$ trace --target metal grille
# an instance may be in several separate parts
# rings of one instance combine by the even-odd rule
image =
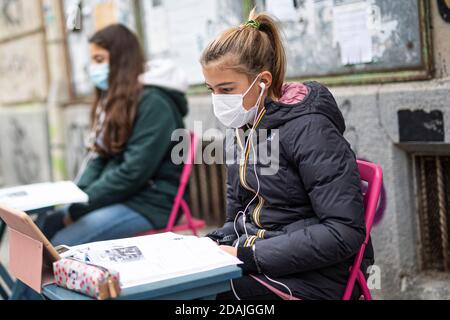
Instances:
[[[198,165],[194,165],[193,168],[190,179],[189,188],[189,193],[190,207],[194,216],[201,219],[204,219],[209,226],[221,226],[224,224],[226,216],[226,166],[219,164],[205,165],[207,164],[202,164]]]
[[[450,219],[450,157],[446,156],[415,156],[414,159],[417,180],[418,201],[422,254],[422,266],[424,270],[442,271],[448,272],[450,268],[450,263],[449,259],[450,255],[449,241]]]

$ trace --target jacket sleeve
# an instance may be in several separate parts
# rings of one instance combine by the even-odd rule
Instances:
[[[355,255],[364,241],[365,231],[363,200],[360,185],[360,179],[355,156],[346,140],[326,117],[318,114],[307,115],[308,119],[307,124],[292,129],[292,135],[290,141],[291,154],[310,199],[313,210],[319,219],[319,223],[280,236],[256,242],[255,253],[256,264],[268,275],[279,276],[303,272],[330,266],[346,260]]]
[[[90,184],[99,178],[104,168],[106,163],[106,159],[100,155],[96,155],[88,161],[85,169],[82,173],[81,177],[77,184],[79,188],[83,190],[87,188]]]
[[[89,204],[77,204],[70,207],[69,212],[72,218],[76,220],[86,213],[98,208],[121,202],[127,199],[144,187],[154,175],[168,151],[172,143],[171,138],[172,133],[176,128],[176,122],[170,105],[168,101],[162,97],[152,94],[148,94],[141,101],[137,118],[134,125],[133,132],[127,144],[123,153],[123,160],[118,166],[102,175],[87,187],[83,190],[89,195]]]

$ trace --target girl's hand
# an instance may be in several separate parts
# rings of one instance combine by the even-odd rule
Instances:
[[[222,250],[232,255],[233,256],[237,257],[237,248],[230,246],[219,246]]]

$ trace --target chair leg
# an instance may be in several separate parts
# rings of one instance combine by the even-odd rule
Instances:
[[[359,271],[358,274],[357,280],[359,284],[362,291],[362,295],[364,296],[364,300],[372,300],[372,297],[369,288],[368,288],[366,279],[362,271]]]
[[[7,287],[12,288],[14,281],[8,272],[3,265],[3,264],[0,263],[0,277],[4,282]]]
[[[0,221],[0,245],[3,239],[4,234],[6,229],[6,226],[4,222],[2,221]]]
[[[8,300],[9,297],[6,291],[0,283],[0,297],[4,300]]]
[[[193,222],[192,217],[192,215],[189,207],[185,200],[183,199],[181,202],[182,209],[188,221],[188,224],[190,228],[192,231],[193,235],[198,236],[198,234]]]

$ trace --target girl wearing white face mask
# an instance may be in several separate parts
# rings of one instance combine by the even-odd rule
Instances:
[[[219,244],[224,251],[236,256],[243,262],[244,277],[232,282],[232,291],[219,297],[226,299],[274,299],[279,297],[309,299],[340,299],[344,293],[345,285],[354,256],[364,241],[365,233],[363,199],[360,188],[360,179],[354,153],[343,136],[345,129],[345,122],[332,95],[327,88],[316,82],[298,83],[285,83],[286,59],[280,33],[274,20],[268,14],[257,14],[253,10],[248,22],[238,27],[227,30],[211,42],[202,54],[201,62],[207,86],[212,93],[214,112],[219,121],[226,127],[251,131],[246,141],[238,131],[234,143],[244,156],[243,160],[227,165],[227,216],[225,226],[207,235]],[[263,167],[258,158],[257,148],[267,148],[274,140],[279,141],[278,171],[271,175],[263,175]],[[363,264],[364,268],[373,263],[373,249],[369,243]],[[267,129],[266,139],[262,139],[260,133]],[[249,154],[258,161],[249,162]],[[273,286],[280,291],[274,295]],[[359,296],[356,288],[354,296]]]
[[[240,128],[249,123],[253,123],[258,111],[265,92],[265,84],[262,80],[259,85],[260,94],[255,104],[249,108],[244,107],[244,100],[260,78],[259,74],[244,94],[212,94],[212,96],[215,116],[227,127],[234,128]]]

